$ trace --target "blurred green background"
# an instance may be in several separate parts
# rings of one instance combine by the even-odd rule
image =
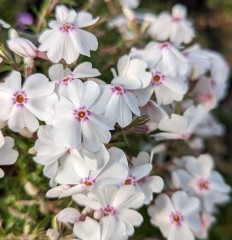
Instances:
[[[33,146],[34,140],[24,138],[19,135],[14,133],[17,148],[20,152],[20,156],[15,166],[4,167],[7,176],[0,180],[0,239],[47,239],[45,235],[45,230],[51,227],[57,227],[57,223],[54,219],[54,214],[59,211],[59,206],[69,206],[73,204],[69,199],[53,201],[49,201],[43,197],[48,189],[48,180],[43,177],[42,170],[42,166],[36,165],[27,153],[29,149]],[[188,7],[189,15],[196,27],[197,37],[194,42],[200,42],[203,47],[212,49],[218,51],[223,54],[230,65],[232,64],[232,0],[184,0],[180,1],[168,0],[141,0],[140,7],[156,14],[164,10],[170,10],[175,3],[182,3]],[[207,150],[215,157],[218,170],[222,172],[228,183],[232,186],[232,87],[230,85],[227,97],[221,103],[218,109],[214,110],[214,112],[220,122],[224,124],[226,128],[226,133],[225,137],[210,139],[207,143]],[[97,52],[93,53],[91,60],[103,75],[102,79],[109,81],[111,75],[109,68],[115,64],[120,56],[128,51],[130,46],[125,45],[117,30],[108,30],[106,27],[106,22],[93,29],[97,34],[100,46]],[[37,0],[33,1],[27,0],[0,0],[0,17],[11,24],[14,28],[21,28],[17,23],[17,15],[21,12],[29,12],[32,16],[35,24],[38,20],[35,16],[41,16],[43,7],[45,7],[52,1],[46,0],[47,1]],[[212,229],[210,233],[209,240],[232,240],[232,203],[220,208],[220,210],[217,215],[217,222]],[[95,16],[100,16],[103,20],[110,17],[110,13],[104,1],[92,0],[93,1],[75,0],[62,0],[57,2],[73,6],[77,9],[85,7]],[[145,221],[141,228],[136,229],[136,233],[132,239],[144,239],[148,237],[157,236],[162,239],[160,232],[149,224],[149,220],[145,208],[141,210],[145,217]],[[30,26],[23,30],[31,34],[35,29]],[[45,65],[41,69],[46,72],[49,66]],[[144,40],[137,45],[143,45],[147,42]],[[6,134],[13,134],[6,130]],[[132,153],[136,153],[132,148]]]

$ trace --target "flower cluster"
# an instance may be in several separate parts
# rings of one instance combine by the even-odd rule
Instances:
[[[11,30],[11,38],[8,42],[8,48],[25,59],[26,69],[34,69],[34,62],[37,57],[52,62],[47,73],[28,73],[23,82],[20,71],[12,71],[0,84],[0,121],[12,131],[20,133],[26,130],[32,133],[37,133],[37,139],[33,149],[36,153],[34,161],[44,166],[43,174],[50,179],[50,189],[46,194],[46,198],[58,198],[71,197],[77,206],[68,207],[60,211],[56,217],[61,223],[72,226],[75,237],[84,240],[107,240],[126,239],[134,234],[134,228],[142,225],[143,217],[137,210],[144,205],[148,205],[148,213],[151,218],[151,224],[158,227],[165,238],[169,240],[191,240],[205,237],[212,222],[218,205],[228,202],[230,189],[218,172],[214,170],[213,158],[208,154],[201,154],[204,147],[204,139],[224,134],[223,128],[212,115],[210,111],[215,108],[226,93],[228,72],[227,64],[221,55],[210,50],[206,50],[197,45],[187,48],[182,44],[189,44],[196,34],[191,23],[186,17],[186,8],[181,5],[174,5],[172,14],[162,13],[158,16],[139,14],[134,9],[139,5],[139,1],[120,1],[123,12],[123,19],[118,26],[115,18],[108,27],[120,27],[130,33],[127,25],[128,21],[136,21],[142,25],[146,22],[146,34],[154,39],[143,48],[132,47],[130,51],[118,59],[117,67],[111,69],[112,77],[108,83],[96,78],[102,74],[87,61],[79,63],[79,55],[90,56],[90,51],[98,50],[98,42],[94,34],[82,29],[97,23],[99,18],[93,18],[91,14],[83,11],[77,12],[62,5],[57,6],[55,12],[56,19],[49,22],[49,29],[45,29],[38,38],[39,46],[37,47],[27,39],[19,37],[15,31]],[[132,157],[114,144],[118,133],[124,135],[128,132],[134,134],[143,134],[149,136],[157,145],[141,149],[136,157]],[[18,154],[13,148],[14,143],[12,137],[4,137],[1,132],[0,139],[1,165],[10,165],[16,161]],[[162,153],[167,154],[159,162],[166,166],[170,184],[164,187],[164,182],[161,177],[154,174],[156,170],[153,155]],[[184,156],[176,154],[174,159],[168,156],[168,142],[186,144],[193,154]],[[154,193],[159,194],[164,188],[165,193],[161,193],[153,201]],[[4,173],[0,168],[0,178]],[[146,115],[145,121],[140,120]],[[162,140],[164,145],[158,145]],[[119,31],[124,35],[126,31]],[[130,37],[135,38],[131,32]]]

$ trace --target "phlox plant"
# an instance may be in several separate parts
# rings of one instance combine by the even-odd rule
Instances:
[[[155,14],[150,11],[140,11],[139,0],[124,0],[106,1],[102,4],[109,7],[107,18],[90,9],[99,5],[90,0],[88,7],[80,7],[53,0],[43,6],[43,15],[39,16],[37,24],[28,31],[24,29],[17,31],[2,19],[0,23],[2,38],[1,63],[4,74],[0,83],[0,181],[8,181],[16,174],[23,174],[24,187],[31,199],[16,202],[21,206],[30,206],[26,213],[20,213],[20,207],[16,209],[9,208],[2,213],[2,235],[7,239],[49,239],[120,240],[139,237],[136,230],[149,218],[150,239],[186,240],[203,239],[207,238],[210,228],[217,219],[218,207],[228,202],[231,188],[225,181],[222,175],[215,169],[214,156],[206,150],[205,143],[210,137],[223,136],[225,129],[211,113],[227,94],[229,66],[221,54],[205,48],[195,41],[197,33],[192,22],[188,19],[186,6],[179,4],[174,5],[172,10]],[[105,27],[109,33],[116,31],[120,36],[120,51],[109,49],[114,58],[104,59],[105,67],[99,66],[98,60],[102,46],[101,35]],[[5,211],[22,221],[23,229],[21,233],[14,230],[15,222],[10,230],[5,219]],[[26,176],[37,173],[34,181],[30,181]],[[26,164],[34,168],[25,167],[24,158],[30,158]],[[16,163],[18,169],[17,173],[12,172]],[[45,221],[42,215],[47,215]]]

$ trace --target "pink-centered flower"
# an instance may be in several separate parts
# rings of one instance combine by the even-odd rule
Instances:
[[[81,12],[77,13],[73,10],[69,10],[63,5],[58,5],[56,8],[56,20],[50,21],[49,24],[50,29],[45,30],[39,37],[39,41],[41,44],[39,48],[42,51],[47,51],[47,56],[52,62],[57,63],[63,58],[69,65],[78,59],[79,54],[90,56],[90,50],[97,51],[98,43],[96,38],[93,34],[81,29],[90,26],[96,23],[99,18],[93,19],[91,14],[85,12]]]
[[[135,95],[131,92],[126,89],[123,85],[115,84],[111,84],[109,85],[103,85],[101,86],[102,92],[97,104],[97,110],[99,114],[104,114],[105,117],[109,123],[113,125],[117,122],[121,127],[125,127],[131,123],[132,121],[132,111],[135,115],[140,116],[140,111],[138,107],[138,102]]]
[[[170,199],[167,194],[162,194],[157,197],[154,204],[148,208],[148,212],[151,218],[151,223],[156,226],[160,228],[160,230],[165,238],[169,240],[195,240],[193,232],[201,231],[201,225],[199,213],[200,207],[200,203],[198,199],[194,197],[190,197],[185,193],[187,192],[179,191],[173,194]]]
[[[57,96],[54,92],[55,85],[47,79],[44,75],[39,73],[32,75],[25,80],[23,86],[21,86],[21,76],[19,72],[13,71],[9,76],[5,78],[5,82],[0,84],[0,105],[1,109],[0,114],[0,121],[8,121],[9,128],[16,132],[20,132],[23,128],[27,128],[29,131],[34,132],[39,128],[39,122],[37,118],[42,121],[46,121],[54,115],[54,106],[58,100]]]
[[[93,68],[92,69],[92,64],[89,62],[84,62],[74,67],[76,68],[72,71],[68,68],[64,68],[62,64],[56,64],[50,67],[49,70],[49,75],[50,79],[56,83],[56,91],[60,94],[66,96],[66,91],[68,87],[72,87],[72,82],[76,79],[88,78],[93,77],[100,75],[100,73],[97,69]]]
[[[102,154],[101,158],[106,158],[103,160],[105,164],[97,169],[90,169],[89,167],[81,156],[73,156],[73,158],[68,158],[65,162],[61,167],[56,176],[56,182],[62,185],[48,191],[46,195],[48,197],[65,197],[77,194],[83,192],[87,192],[92,190],[96,185],[103,184],[113,184],[118,185],[127,177],[128,173],[128,167],[125,165],[126,157],[122,150],[115,148],[110,148],[109,151],[110,158],[108,158]]]
[[[143,219],[141,215],[134,209],[140,208],[144,201],[144,195],[140,192],[136,192],[134,186],[129,186],[125,185],[119,188],[115,186],[109,185],[99,186],[91,191],[87,196],[82,194],[74,195],[73,198],[78,204],[86,206],[98,212],[100,216],[104,219],[104,217],[111,216],[115,218],[120,225],[122,224],[126,225],[127,233],[130,237],[134,232],[134,226],[138,226],[142,223]]]
[[[170,104],[174,101],[180,101],[182,100],[185,93],[187,92],[188,88],[185,77],[172,77],[168,76],[165,72],[158,71],[158,70],[153,69],[151,70],[152,76],[150,80],[150,84],[147,87],[143,89],[139,89],[135,91],[139,102],[140,106],[144,106],[149,100],[151,97],[153,93],[155,93],[156,99],[158,104],[161,105],[161,104],[165,105]]]
[[[151,36],[160,41],[164,41],[170,39],[171,42],[176,45],[181,45],[182,43],[187,44],[191,42],[194,36],[195,35],[194,30],[190,21],[186,19],[187,12],[186,7],[180,4],[176,4],[173,8],[172,11],[172,15],[166,12],[162,13],[154,20],[153,24],[150,25],[149,32]]]
[[[101,149],[103,143],[107,143],[110,141],[111,135],[109,131],[112,127],[102,116],[96,113],[98,109],[95,104],[100,94],[100,88],[97,83],[91,81],[87,81],[83,84],[81,80],[77,80],[72,83],[72,87],[68,88],[65,97],[61,95],[58,103],[55,107],[55,115],[49,120],[49,124],[51,124],[54,128],[52,133],[55,141],[63,142],[64,144],[72,147],[77,149],[83,144],[84,148],[90,151],[95,152]]]
[[[211,156],[207,154],[203,154],[205,155],[200,155],[197,159],[193,157],[189,158],[186,158],[185,163],[185,169],[179,169],[173,172],[173,179],[176,185],[182,188],[190,194],[198,197],[201,201],[204,210],[210,213],[214,211],[215,205],[224,203],[224,202],[228,201],[228,194],[231,189],[224,181],[221,175],[217,171],[213,170],[213,160]]]
[[[110,85],[101,85],[102,93],[97,105],[98,112],[103,114],[109,123],[113,125],[118,122],[121,127],[125,127],[131,123],[132,119],[132,112],[139,117],[140,113],[138,106],[138,102],[136,97],[132,90],[136,89],[140,89],[146,87],[150,83],[151,74],[146,71],[147,64],[142,60],[136,59],[132,59],[128,54],[119,59],[117,67],[118,75],[115,70],[113,70],[114,78]]]
[[[75,162],[79,159],[83,160],[87,167],[91,170],[100,168],[105,165],[109,158],[109,154],[103,144],[98,152],[91,152],[87,150],[81,146],[78,150],[73,148],[69,145],[66,144],[61,141],[55,141],[52,135],[52,127],[47,125],[45,126],[40,126],[38,133],[38,138],[36,142],[34,147],[36,151],[36,155],[33,160],[38,163],[44,165],[43,171],[44,175],[50,178],[50,186],[54,187],[58,184],[55,179],[57,174],[65,170],[63,166],[66,161],[70,163],[71,159]]]
[[[154,69],[158,69],[159,71],[164,72],[170,77],[174,77],[185,76],[189,73],[190,69],[189,63],[188,61],[183,54],[177,50],[171,43],[167,42],[161,43],[155,42],[151,42],[147,44],[147,46],[143,49],[139,50],[139,49],[132,48],[131,52],[131,56],[137,58],[144,60],[148,65],[148,67]]]
[[[196,106],[198,107],[192,106],[189,108],[184,112],[183,116],[176,114],[171,114],[171,118],[163,118],[160,122],[158,126],[158,128],[165,132],[158,133],[154,135],[156,140],[158,141],[170,139],[183,139],[181,140],[189,139],[192,135],[197,126],[201,121],[207,112],[206,111],[204,107],[200,105]]]
[[[135,186],[136,190],[143,193],[145,197],[144,202],[145,204],[149,204],[150,202],[153,198],[152,194],[154,193],[158,193],[162,191],[164,184],[162,178],[158,176],[149,176],[150,173],[152,169],[152,164],[150,163],[149,154],[145,152],[140,152],[137,157],[137,158],[133,157],[132,160],[132,166],[130,166],[127,178],[123,181],[122,185],[131,185]]]

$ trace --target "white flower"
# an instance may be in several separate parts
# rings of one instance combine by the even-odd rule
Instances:
[[[127,240],[128,236],[126,232],[126,225],[119,221],[114,217],[112,216],[107,216],[101,219],[99,223],[96,221],[87,216],[85,220],[86,221],[78,221],[74,226],[73,230],[74,234],[79,238],[77,239],[86,240],[119,240],[117,239],[123,240]]]
[[[216,52],[208,50],[205,50],[205,53],[209,56],[210,60],[211,81],[211,82],[213,89],[213,90],[218,101],[222,100],[225,97],[226,91],[228,87],[228,81],[229,77],[230,69],[228,64],[223,57],[223,56]]]
[[[209,110],[210,110],[216,107],[217,101],[216,97],[214,93],[213,88],[211,83],[211,79],[208,78],[204,76],[201,76],[197,82],[194,89],[192,91],[193,96],[197,102],[198,103],[202,104],[204,106]]]
[[[191,65],[190,79],[193,80],[197,79],[199,76],[205,74],[209,69],[210,71],[210,58],[206,52],[202,49],[201,49],[199,45],[196,44],[191,47],[187,48],[183,50],[183,54],[188,60]]]
[[[48,123],[54,126],[53,132],[54,140],[61,142],[73,148],[79,148],[81,144],[88,150],[94,152],[99,151],[103,143],[107,143],[110,141],[111,135],[108,129],[112,129],[111,125],[104,120],[102,116],[96,114],[98,108],[94,105],[100,94],[100,89],[97,83],[91,81],[87,81],[83,83],[81,80],[76,80],[72,82],[72,87],[67,88],[67,96],[65,97],[61,95],[58,104],[55,105],[55,115],[50,119]]]
[[[145,122],[144,124],[138,125],[133,128],[133,131],[138,132],[144,132],[149,133],[157,129],[158,127],[159,122],[164,118],[168,118],[168,116],[166,112],[158,105],[153,101],[150,100],[146,105],[140,108],[141,116],[148,115],[149,117],[149,121]]]
[[[98,211],[102,218],[106,216],[111,216],[118,220],[116,224],[123,224],[127,227],[127,233],[130,237],[134,232],[134,226],[138,226],[142,223],[143,219],[142,215],[133,209],[140,208],[144,201],[144,195],[140,192],[136,192],[134,186],[127,186],[125,185],[119,188],[115,186],[106,185],[104,186],[100,186],[92,190],[88,196],[82,194],[74,195],[73,198],[78,204],[83,205],[89,207],[94,210]]]
[[[44,165],[44,175],[51,178],[50,183],[51,186],[55,186],[56,184],[55,178],[58,172],[62,167],[66,160],[67,160],[70,155],[72,159],[79,159],[81,158],[89,169],[95,169],[101,168],[105,165],[109,158],[109,154],[103,144],[99,151],[93,153],[87,150],[82,147],[77,150],[68,145],[64,144],[63,142],[55,141],[52,135],[52,127],[47,125],[45,126],[40,126],[38,133],[38,138],[36,142],[34,147],[37,153],[33,160],[38,163]]]
[[[140,106],[144,106],[149,100],[154,92],[155,92],[156,99],[158,104],[161,105],[161,104],[166,105],[170,104],[174,101],[180,101],[182,100],[184,95],[187,91],[188,87],[186,83],[186,79],[182,77],[171,77],[166,74],[163,72],[153,69],[151,71],[152,75],[149,86],[143,89],[135,90]]]
[[[27,58],[34,58],[38,55],[37,54],[38,49],[37,48],[30,40],[23,38],[18,37],[18,35],[17,33],[14,29],[10,30],[14,33],[11,33],[11,39],[7,41],[7,44],[10,50],[14,52],[22,57]]]
[[[138,107],[138,102],[135,95],[131,92],[125,89],[123,85],[115,84],[109,84],[111,85],[106,84],[108,85],[103,85],[101,86],[102,92],[97,104],[97,110],[99,114],[104,114],[105,117],[110,124],[113,125],[117,122],[121,127],[125,127],[129,125],[132,121],[132,111],[135,115],[140,116],[140,111]]]
[[[12,149],[14,145],[14,141],[13,138],[9,137],[3,137],[1,130],[0,132],[0,166],[3,165],[11,165],[15,163],[17,159],[19,154],[18,153],[16,150]],[[1,179],[4,175],[4,173],[2,169],[0,167],[0,177]]]
[[[160,122],[158,126],[158,127],[161,130],[166,132],[162,133],[158,133],[154,135],[156,140],[158,141],[170,139],[187,139],[191,137],[194,132],[194,131],[197,126],[201,121],[206,113],[206,111],[204,107],[200,105],[196,107],[192,106],[186,110],[182,116],[175,114],[171,114],[171,118],[163,118]]]
[[[199,197],[202,203],[202,205],[205,211],[210,213],[214,211],[215,204],[220,204],[228,201],[228,194],[231,189],[224,181],[222,177],[218,172],[213,170],[213,160],[211,156],[207,154],[203,154],[205,155],[200,155],[197,159],[193,157],[186,159],[185,166],[186,170],[182,169],[179,169],[173,172],[173,181],[186,191],[188,191],[192,195]]]
[[[59,212],[56,216],[58,220],[59,221],[66,224],[74,224],[74,228],[73,229],[74,235],[78,237],[78,239],[85,240],[109,240],[107,239],[116,240],[120,239],[124,240],[128,239],[128,237],[126,233],[126,227],[123,223],[119,224],[117,219],[112,216],[107,216],[103,218],[98,222],[85,215],[80,213],[77,209],[68,207],[70,208],[66,208]],[[91,231],[88,230],[91,229]]]
[[[189,197],[185,192],[181,191],[177,191],[172,195],[171,200],[167,194],[162,194],[157,197],[155,201],[155,205],[149,207],[148,212],[151,217],[151,223],[154,225],[159,227],[164,237],[170,240],[195,240],[193,233],[201,230],[201,226],[199,214],[200,207],[200,203],[198,199],[194,197]]]
[[[129,55],[125,55],[119,59],[117,68],[118,70],[118,77],[114,69],[113,71],[114,75],[114,79],[110,85],[101,85],[102,93],[97,104],[98,112],[99,114],[103,113],[108,122],[113,125],[118,122],[121,127],[125,127],[131,123],[132,119],[132,111],[135,115],[140,116],[140,112],[138,106],[138,102],[136,96],[130,91],[132,90],[146,87],[149,83],[151,78],[151,74],[145,71],[147,66],[147,65],[144,61],[137,59],[131,59]]]
[[[56,229],[50,228],[49,228],[46,233],[46,234],[49,239],[50,240],[58,240],[60,235],[58,231]]]
[[[119,84],[124,86],[124,88],[129,90],[136,89],[144,88],[148,86],[150,82],[151,78],[151,73],[150,73],[146,71],[147,65],[145,61],[138,59],[134,59],[129,56],[131,55],[124,55],[124,56],[120,58],[117,65],[118,75],[117,75],[115,71],[113,72],[115,76],[113,80],[112,81],[113,84]]]
[[[191,22],[186,19],[187,12],[186,7],[180,4],[177,4],[173,7],[172,12],[172,17],[169,13],[165,12],[161,13],[154,21],[155,22],[151,25],[149,29],[149,33],[155,38],[160,41],[164,41],[170,39],[171,42],[176,45],[180,45],[183,43],[187,44],[191,42],[195,34]]]
[[[66,186],[59,186],[52,189],[47,192],[46,197],[65,197],[73,195],[82,192],[90,191],[97,184],[114,184],[119,185],[121,181],[127,177],[128,173],[128,168],[125,164],[126,158],[125,154],[120,150],[116,148],[111,148],[113,149],[109,149],[110,158],[107,160],[105,165],[98,169],[89,169],[84,160],[80,157],[67,158],[65,162],[61,167],[56,176],[55,182]],[[67,184],[69,187],[66,188]],[[64,190],[62,193],[62,189]],[[101,157],[104,158],[104,156]]]
[[[201,122],[196,128],[194,132],[196,135],[202,138],[209,138],[215,136],[222,136],[224,135],[226,131],[224,126],[218,122],[216,118],[209,112],[202,120]]]
[[[37,162],[46,166],[58,160],[65,154],[70,155],[76,156],[78,158],[82,158],[85,162],[89,169],[98,169],[104,166],[108,160],[109,158],[109,154],[103,143],[99,151],[93,152],[89,151],[82,146],[81,145],[79,149],[75,149],[70,146],[71,145],[66,145],[61,141],[62,142],[55,141],[52,135],[52,129],[54,129],[50,126],[46,125],[47,126],[41,126],[38,131],[38,139],[35,144],[35,149],[37,153],[36,157],[33,159]]]
[[[76,66],[74,70],[72,71],[68,68],[64,68],[62,64],[56,64],[50,67],[49,70],[49,75],[50,79],[56,83],[58,93],[63,95],[66,96],[66,90],[69,86],[70,88],[70,83],[76,79],[86,78],[98,76],[100,75],[100,72],[96,69],[92,68],[92,64],[89,62],[85,62]]]
[[[145,152],[140,152],[137,157],[138,158],[132,158],[132,165],[129,169],[128,177],[124,180],[123,184],[126,185],[134,185],[137,191],[138,191],[142,192],[145,196],[144,203],[148,205],[153,198],[152,193],[158,193],[162,191],[164,184],[162,178],[158,176],[149,176],[149,172],[150,173],[152,169],[152,165],[150,162],[149,158],[149,154]]]
[[[77,13],[73,10],[68,10],[64,5],[60,5],[56,7],[56,20],[50,21],[49,24],[50,30],[45,30],[39,38],[40,45],[39,50],[43,51],[47,51],[47,56],[52,62],[57,63],[63,58],[69,65],[78,59],[79,54],[90,56],[90,50],[97,51],[98,43],[96,37],[92,34],[88,32],[81,29],[92,25],[96,23],[99,18],[92,19],[92,15],[86,12]]]
[[[49,82],[49,81],[44,75],[39,73],[32,75],[25,80],[23,86],[21,86],[21,76],[19,72],[13,71],[9,76],[5,78],[5,82],[0,84],[0,105],[1,109],[0,114],[0,121],[8,121],[8,127],[14,131],[19,132],[26,127],[29,131],[33,132],[38,129],[39,125],[37,118],[42,121],[45,121],[52,117],[54,113],[53,105],[57,102],[57,97],[54,91],[54,83]]]
[[[145,48],[144,50],[140,50],[133,48],[132,48],[131,52],[131,56],[134,57],[139,58],[147,62],[149,68],[152,68],[157,69],[162,72],[165,72],[168,76],[172,77],[176,77],[186,75],[189,71],[189,63],[187,59],[170,43],[166,42],[164,43],[150,42]]]
[[[69,207],[67,208],[66,208],[60,211],[56,216],[57,220],[63,223],[64,223],[68,224],[66,223],[74,224],[79,221],[82,216],[80,212],[77,209]]]

